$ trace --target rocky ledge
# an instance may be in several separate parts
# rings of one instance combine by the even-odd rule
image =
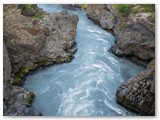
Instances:
[[[142,115],[148,116],[151,115],[155,115],[155,60],[152,60],[148,65],[145,71],[141,72],[138,76],[131,78],[125,83],[123,84],[118,88],[116,96],[117,96],[117,101],[121,104],[136,111]]]
[[[117,101],[124,106],[133,110],[137,112],[141,115],[155,115],[155,59],[155,6],[151,4],[146,5],[142,5],[134,4],[136,5],[126,4],[127,5],[121,4],[116,5],[87,5],[86,9],[88,17],[100,25],[104,29],[108,30],[114,33],[116,39],[115,43],[112,47],[111,50],[115,55],[128,58],[134,62],[148,68],[138,75],[138,76],[131,78],[125,83],[120,86],[117,91]]]
[[[142,65],[146,67],[149,62],[153,59],[155,58],[155,17],[154,13],[136,13],[138,14],[131,15],[127,18],[124,19],[128,19],[126,24],[122,27],[125,27],[116,34],[116,43],[112,48],[113,53],[119,56],[124,56],[130,59],[134,62],[138,64]],[[119,25],[121,24],[120,22]]]
[[[155,115],[155,18],[154,5],[135,5],[132,7],[132,11],[136,10],[137,8],[138,12],[130,12],[132,13],[128,16],[119,18],[118,25],[118,31],[116,35],[116,42],[114,46],[113,45],[112,50],[115,55],[127,57],[128,58],[134,62],[147,68],[141,73],[138,76],[131,78],[125,83],[120,86],[117,91],[117,101],[124,106],[133,110],[144,116],[151,116]],[[152,11],[152,12],[148,11],[144,11],[145,7],[149,8],[153,8],[152,9],[148,9]]]
[[[31,72],[40,66],[46,66],[59,63],[68,62],[73,58],[76,51],[76,45],[75,41],[76,29],[78,20],[78,16],[74,15],[70,15],[67,11],[63,11],[60,13],[46,13],[41,9],[36,6],[38,5],[27,4],[29,5],[4,5],[3,23],[4,27],[3,28],[4,34],[3,32],[4,40],[4,55],[3,59],[4,63],[4,98],[3,96],[4,102],[4,112],[3,110],[4,115],[42,115],[30,106],[34,97],[34,93],[27,90],[22,87],[20,87],[23,83],[23,79],[25,75]]]
[[[86,9],[88,18],[89,18],[101,26],[102,28],[111,32],[114,34],[116,33],[117,23],[118,21],[117,14],[114,8],[111,4],[89,4]]]

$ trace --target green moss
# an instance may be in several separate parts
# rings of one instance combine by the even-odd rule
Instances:
[[[21,77],[18,75],[17,74],[14,78],[13,83],[15,85],[19,85],[22,81],[21,82]]]
[[[34,16],[35,18],[42,19],[44,17],[44,13],[40,11],[37,11]]]
[[[37,4],[22,4],[18,6],[20,7],[22,11],[27,12],[29,8],[31,8],[35,10],[36,12],[34,16],[35,18],[42,19],[44,17],[44,13],[38,9]]]
[[[118,26],[118,30],[121,31],[123,30],[124,26],[123,24],[119,24]]]
[[[23,10],[25,10],[29,8],[30,6],[30,4],[22,4],[18,6]]]
[[[83,4],[81,7],[81,8],[86,10],[88,6],[87,4]]]
[[[37,4],[29,4],[30,7],[36,10],[37,8]]]
[[[31,94],[27,94],[27,98],[26,99],[28,103],[26,104],[29,106],[31,106],[34,96],[35,96],[34,93],[29,93]]]
[[[13,39],[7,41],[7,46],[12,46],[16,44],[15,40]]]
[[[126,17],[128,17],[130,14],[132,10],[133,5],[131,4],[117,4],[115,5],[114,5],[117,10],[121,15],[121,16]]]
[[[138,13],[140,8],[138,7],[136,7],[132,9],[132,13],[135,14],[137,14]]]
[[[142,8],[143,8],[144,12],[155,12],[155,4],[142,4],[138,5]]]
[[[28,72],[29,74],[29,68],[26,66],[24,66],[21,71],[20,71],[16,74],[15,75],[13,82],[14,85],[20,85],[22,83],[22,79]]]
[[[21,4],[20,3],[19,8],[23,10],[27,10],[29,8],[33,8],[35,11],[37,8],[37,4]]]

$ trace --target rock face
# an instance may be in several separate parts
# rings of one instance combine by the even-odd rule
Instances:
[[[9,97],[8,94],[10,91],[10,87],[11,87],[10,83],[11,79],[11,68],[10,61],[8,56],[8,52],[5,45],[3,43],[3,98],[9,99],[7,98]]]
[[[87,16],[94,21],[99,24],[102,28],[113,32],[114,34],[116,31],[117,21],[117,17],[116,12],[113,6],[109,4],[103,5],[93,4],[89,4],[87,7]]]
[[[142,115],[146,115],[147,116],[152,115],[150,116],[155,115],[155,60],[152,60],[147,67],[146,70],[141,73],[137,76],[130,79],[125,83],[120,86],[117,91],[117,101],[121,104],[136,111]]]
[[[34,115],[38,116],[42,114],[35,109],[36,108],[31,107],[31,103],[34,97],[34,95],[33,93],[29,91],[24,89],[24,88],[17,86],[12,86],[10,82],[11,82],[11,68],[10,61],[8,56],[8,52],[5,45],[3,45],[3,66],[4,64],[3,71],[3,104],[3,115],[6,116],[12,115],[13,116],[18,116],[16,115],[23,116],[27,116]]]
[[[114,45],[113,45],[111,49],[114,54],[118,56],[122,56],[126,57],[130,59],[134,62],[138,64],[146,67],[147,66],[146,70],[141,73],[137,76],[130,79],[125,83],[120,86],[117,91],[117,100],[118,102],[126,107],[136,111],[142,115],[154,115],[155,113],[155,59],[155,14],[153,13],[142,13],[132,14],[128,17],[120,18],[117,10],[116,12],[112,5],[88,5],[87,9],[87,13],[88,17],[100,25],[103,29],[110,30],[115,34],[116,41]],[[118,19],[116,18],[119,17]]]
[[[33,20],[37,18],[28,17],[21,15],[21,10],[17,8],[12,8],[14,9],[9,10],[6,12],[4,12],[4,43],[5,43],[8,50],[10,61],[11,61],[12,71],[14,74],[13,84],[20,84],[22,83],[21,78],[31,70],[33,70],[39,66],[42,65],[48,65],[56,63],[69,62],[73,57],[73,53],[76,51],[75,46],[75,40],[76,30],[78,19],[79,18],[75,15],[69,15],[67,11],[60,13],[52,13],[45,15],[43,19],[40,20],[33,24]],[[67,46],[67,50],[63,49],[66,44]]]
[[[4,42],[4,58],[3,56],[4,66],[4,97],[3,96],[4,102],[4,112],[3,112],[5,116],[12,115],[18,115],[22,116],[27,115],[27,116],[34,115],[41,115],[41,113],[35,110],[31,105],[32,101],[34,97],[34,93],[31,92],[18,85],[23,85],[23,78],[26,74],[40,66],[45,65],[49,65],[58,63],[67,62],[71,61],[76,50],[75,44],[76,26],[77,28],[78,17],[75,15],[69,15],[67,11],[63,11],[60,13],[45,13],[45,16],[41,19],[37,18],[34,16],[30,17],[22,15],[21,10],[17,5],[4,5],[3,23],[3,27],[4,33],[3,32]]]
[[[119,56],[126,56],[130,58],[130,59],[138,64],[145,66],[153,59],[155,58],[155,17],[153,13],[138,13],[138,14],[130,16],[128,22],[124,28],[123,30],[119,31],[119,32],[116,36],[117,40],[115,45],[112,48],[113,53],[114,53]]]

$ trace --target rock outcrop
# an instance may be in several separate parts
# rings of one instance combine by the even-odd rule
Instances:
[[[89,18],[100,25],[103,29],[110,31],[113,33],[116,33],[117,23],[118,22],[117,19],[117,15],[115,10],[113,6],[109,4],[104,5],[100,4],[102,5],[98,4],[91,4],[87,5],[87,10],[86,8],[88,18]]]
[[[128,21],[127,23],[122,30],[117,33],[119,34],[116,34],[116,39],[117,37],[116,43],[112,48],[113,53],[119,56],[124,56],[129,58],[134,62],[141,65],[146,66],[151,60],[155,58],[155,17],[154,13],[137,13],[139,14],[130,15],[130,16],[128,19],[127,17]]]
[[[125,83],[120,86],[117,91],[117,100],[118,102],[126,107],[136,111],[142,115],[154,115],[155,113],[155,59],[155,14],[152,10],[152,14],[151,12],[146,12],[139,10],[137,11],[140,13],[132,13],[128,16],[122,17],[124,16],[121,16],[118,10],[113,8],[115,7],[116,9],[116,5],[112,6],[113,5],[88,5],[86,10],[87,12],[88,17],[100,25],[103,29],[110,30],[114,33],[116,40],[115,44],[113,45],[111,49],[114,54],[118,56],[125,57],[129,58],[130,59],[134,62],[140,65],[147,67],[147,69],[137,76],[130,79]],[[127,12],[129,12],[129,8],[127,7],[130,5],[120,5],[126,8]],[[139,5],[134,5],[132,6],[135,10],[136,9],[140,7]],[[121,6],[121,10],[125,10]]]
[[[67,11],[64,11],[60,13],[49,13],[45,15],[43,19],[39,20],[39,18],[36,23],[34,22],[36,18],[28,17],[21,15],[21,10],[17,8],[13,8],[15,9],[8,10],[8,12],[4,12],[4,43],[5,43],[8,50],[10,61],[11,61],[12,71],[14,74],[13,84],[20,84],[22,83],[21,78],[30,71],[36,69],[38,66],[43,65],[49,65],[57,63],[68,62],[73,58],[73,54],[76,50],[75,45],[76,25],[77,27],[78,17],[75,15],[69,15]]]
[[[22,87],[23,81],[24,76],[35,69],[40,66],[46,66],[59,63],[65,62],[69,62],[74,56],[75,51],[76,53],[75,40],[76,30],[78,19],[77,15],[70,15],[67,11],[63,11],[60,13],[45,13],[43,10],[43,16],[40,13],[36,16],[32,15],[28,15],[29,11],[25,11],[27,14],[22,13],[21,7],[17,5],[4,5],[3,23],[4,27],[3,26],[4,46],[4,76],[4,114],[5,116],[9,115],[13,115],[17,116],[18,115],[22,116],[27,115],[27,116],[34,115],[42,115],[31,106],[32,101],[34,97],[34,93],[27,90]],[[38,8],[35,9],[38,10]]]
[[[117,91],[117,101],[121,104],[136,111],[142,115],[146,115],[147,116],[151,115],[155,115],[155,60],[152,60],[147,67],[146,70],[139,74],[138,76],[131,78],[125,83],[120,86]]]
[[[35,109],[36,108],[31,107],[31,104],[34,97],[34,94],[31,92],[27,90],[26,90],[22,87],[16,86],[12,86],[11,81],[13,78],[11,76],[11,68],[10,61],[8,56],[8,52],[5,45],[3,45],[3,78],[3,115],[6,116],[12,115],[13,116],[28,116],[33,115],[38,116],[42,114]]]

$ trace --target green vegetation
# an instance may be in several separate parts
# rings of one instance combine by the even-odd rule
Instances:
[[[125,17],[129,16],[132,10],[133,5],[131,4],[116,4],[115,7],[119,12],[121,15],[121,16]]]
[[[27,94],[27,98],[26,99],[28,103],[27,102],[27,106],[31,106],[34,96],[35,97],[34,93],[30,92],[30,94]]]
[[[87,4],[83,4],[81,7],[81,8],[86,10],[88,6]]]
[[[117,10],[120,14],[120,16],[125,17],[127,17],[131,14],[136,14],[140,12],[155,12],[155,5],[153,4],[133,4],[135,5],[131,4],[116,4],[114,5]]]
[[[139,5],[143,8],[144,12],[155,12],[155,4],[141,4]]]
[[[7,46],[12,46],[16,45],[15,39],[11,39],[7,41]]]
[[[36,12],[34,16],[35,18],[42,19],[44,17],[44,13],[39,11],[37,12]]]
[[[23,15],[28,16],[33,16],[35,18],[42,19],[44,16],[44,12],[39,9],[38,10],[37,4],[22,4],[20,5],[19,6],[19,7],[21,10],[23,14]]]
[[[37,7],[37,5],[35,4],[20,4],[19,7],[20,8],[23,10],[28,10],[26,9],[31,8],[36,9]]]
[[[29,68],[26,66],[24,66],[21,71],[18,72],[15,76],[13,82],[13,84],[18,85],[22,83],[22,79],[28,72],[29,74]]]

